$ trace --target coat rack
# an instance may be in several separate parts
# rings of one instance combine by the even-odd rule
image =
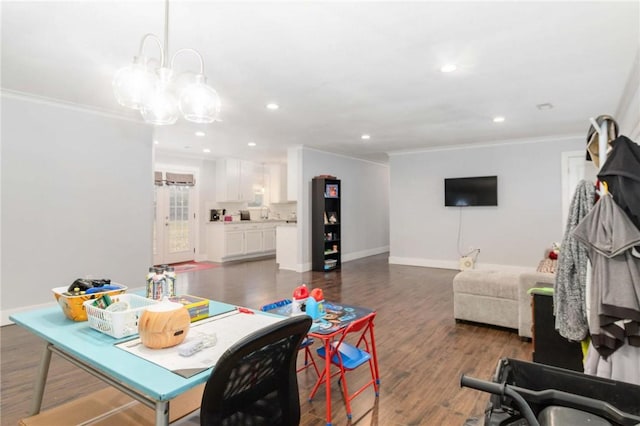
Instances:
[[[603,165],[606,160],[607,153],[608,149],[609,137],[608,124],[610,120],[605,118],[600,125],[597,122],[592,116],[589,120],[595,130],[598,134],[598,152],[600,161],[598,169]]]

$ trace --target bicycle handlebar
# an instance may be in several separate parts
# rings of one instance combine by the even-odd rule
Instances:
[[[540,426],[533,412],[524,398],[519,394],[513,390],[506,384],[501,384],[488,381],[482,380],[467,376],[463,374],[461,377],[460,382],[461,387],[467,387],[485,392],[502,396],[506,395],[514,400],[518,406],[521,414],[523,415],[530,426]]]

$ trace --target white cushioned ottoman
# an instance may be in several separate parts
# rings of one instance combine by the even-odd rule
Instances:
[[[519,328],[519,295],[518,288],[520,272],[499,271],[491,270],[468,270],[458,273],[453,280],[454,302],[454,319],[459,320],[465,320],[515,329]]]

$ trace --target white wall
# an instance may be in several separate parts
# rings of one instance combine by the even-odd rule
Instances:
[[[302,270],[311,270],[311,181],[314,176],[325,174],[335,175],[341,182],[341,246],[343,262],[389,251],[389,167],[384,165],[301,147],[301,178],[298,184],[298,228],[300,232],[302,255]]]
[[[518,267],[535,268],[552,242],[561,241],[563,235],[561,209],[561,152],[585,149],[584,137],[575,137],[534,143],[519,143],[471,148],[396,154],[390,156],[390,224],[390,263],[450,268],[455,269],[458,265],[458,226],[462,229],[461,252],[479,247],[478,267]],[[444,207],[444,178],[484,176],[498,175],[498,207]]]
[[[151,127],[75,108],[2,94],[2,153],[1,164],[2,216],[1,296],[2,324],[6,323],[8,315],[24,307],[54,302],[51,288],[70,285],[75,278],[88,276],[109,278],[132,287],[143,286],[145,272],[152,261],[152,153]]]
[[[638,143],[640,143],[640,49],[639,47],[627,82],[618,107],[615,118],[620,127],[620,133],[628,137]]]

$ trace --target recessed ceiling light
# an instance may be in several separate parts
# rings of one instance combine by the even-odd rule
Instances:
[[[201,137],[205,136],[205,132],[201,131],[196,131],[195,134],[196,136]]]
[[[248,145],[250,147],[255,147],[256,145],[256,143],[254,142],[249,142]]]
[[[361,139],[366,140],[368,140],[372,137],[368,134],[363,134],[362,136],[361,134]]]
[[[454,64],[444,64],[440,69],[441,72],[445,73],[449,73],[455,71],[457,68],[458,67]]]
[[[553,108],[553,105],[550,103],[544,103],[536,105],[537,109],[542,110],[549,110]]]
[[[204,148],[203,151],[203,153],[210,153],[211,151],[210,149],[206,148]]]
[[[266,106],[267,109],[271,110],[275,110],[279,109],[279,105],[275,103],[268,103]]]
[[[493,118],[493,122],[497,123],[501,123],[505,121],[505,117],[501,116],[497,116]]]
[[[152,142],[156,145],[157,145],[160,143],[156,140],[155,140]]]

